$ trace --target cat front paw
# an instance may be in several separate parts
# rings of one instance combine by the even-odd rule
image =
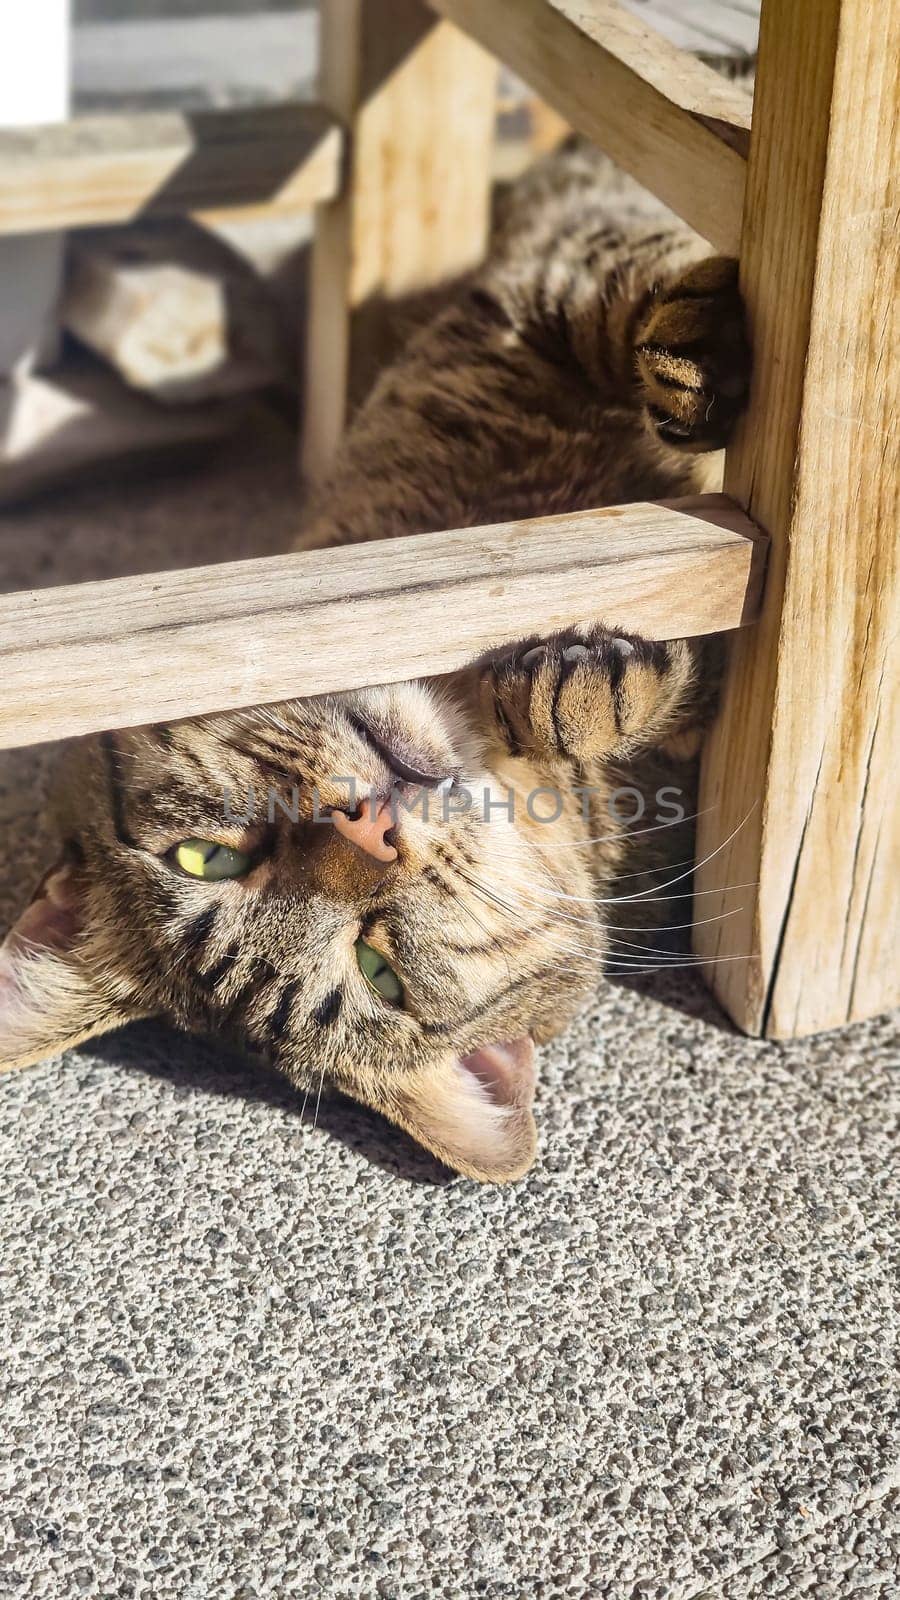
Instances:
[[[594,626],[564,631],[544,640],[528,640],[492,660],[482,678],[494,720],[506,748],[512,753],[585,763],[620,755],[667,737],[689,695],[695,676],[694,657],[686,641],[655,642]]]
[[[693,453],[723,447],[746,400],[750,374],[750,353],[743,306],[738,289],[738,263],[730,258],[714,257],[696,264],[654,299],[635,339],[635,359],[649,424],[664,443]]]

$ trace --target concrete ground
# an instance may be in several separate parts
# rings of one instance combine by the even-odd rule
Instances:
[[[304,1596],[615,1600],[897,1599],[900,1594],[900,1260],[898,1136],[900,1029],[885,1018],[793,1045],[763,1044],[736,1037],[692,972],[653,977],[641,991],[607,983],[565,1039],[543,1053],[538,1101],[542,1154],[527,1182],[501,1191],[451,1179],[386,1124],[344,1103],[323,1105],[317,1127],[286,1084],[216,1047],[146,1024],[0,1082],[3,1403],[0,1433],[0,1596],[110,1600],[291,1600]],[[222,558],[284,546],[296,511],[290,438],[277,432],[156,479],[108,481],[0,517],[0,570],[7,588]],[[11,916],[41,858],[40,797],[52,750],[0,756],[0,928]]]

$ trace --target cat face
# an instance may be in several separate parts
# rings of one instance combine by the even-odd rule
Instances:
[[[269,1057],[295,1085],[316,1095],[323,1080],[387,1115],[456,1169],[483,1180],[519,1177],[534,1159],[533,1045],[562,1028],[589,992],[602,941],[574,805],[551,824],[532,815],[524,794],[542,781],[522,762],[490,762],[476,725],[461,705],[433,686],[406,684],[105,736],[74,745],[61,774],[55,811],[65,850],[0,952],[0,1060],[23,1063],[138,1016],[161,1015],[182,1028],[222,1033]],[[560,915],[560,894],[577,896],[578,919]]]

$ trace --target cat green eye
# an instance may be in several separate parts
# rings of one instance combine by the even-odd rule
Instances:
[[[370,987],[383,999],[393,1006],[400,1007],[404,1004],[404,990],[401,981],[381,953],[363,940],[358,939],[355,946],[356,957],[359,968]]]
[[[249,871],[252,863],[249,854],[210,840],[192,838],[183,841],[174,848],[173,857],[178,866],[191,877],[211,882],[222,881],[242,877]]]

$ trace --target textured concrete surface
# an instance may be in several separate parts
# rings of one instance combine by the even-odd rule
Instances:
[[[785,1047],[736,1038],[691,973],[654,977],[644,992],[608,985],[563,1042],[544,1052],[540,1084],[541,1161],[524,1185],[493,1191],[448,1177],[376,1118],[340,1103],[323,1105],[317,1128],[285,1084],[217,1048],[146,1024],[0,1083],[3,1403],[0,1430],[0,1595],[178,1600],[291,1600],[295,1597],[611,1597],[615,1600],[895,1599],[900,1593],[900,1256],[898,1146],[900,1031],[888,1018]],[[0,519],[4,583],[49,582],[277,547],[296,512],[285,440],[275,453],[229,451],[179,478],[92,488]],[[0,756],[0,922],[11,914],[40,855],[39,799],[50,750]]]

